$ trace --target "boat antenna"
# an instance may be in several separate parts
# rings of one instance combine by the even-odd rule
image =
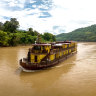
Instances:
[[[35,43],[36,45],[36,40]]]

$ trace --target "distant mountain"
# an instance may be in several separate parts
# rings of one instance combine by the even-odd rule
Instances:
[[[95,42],[96,40],[96,24],[86,27],[77,29],[69,33],[64,33],[57,35],[56,36],[56,40],[59,41],[67,40],[80,41],[86,41]]]

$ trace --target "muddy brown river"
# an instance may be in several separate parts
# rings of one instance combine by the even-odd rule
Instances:
[[[28,49],[30,46],[10,47],[0,48],[0,96],[96,96],[96,43],[94,43],[90,42],[92,43],[78,43],[78,53],[64,61],[58,65],[51,68],[49,68],[45,70],[29,72],[23,72],[21,68],[19,66],[19,59],[26,57]]]

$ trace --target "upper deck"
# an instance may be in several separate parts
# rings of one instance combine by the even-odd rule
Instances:
[[[40,54],[49,53],[51,48],[51,44],[47,43],[42,43],[40,44],[32,44],[33,47],[31,51],[32,53],[36,53]]]
[[[65,41],[60,42],[62,41],[58,42],[48,43],[41,43],[37,44],[36,42],[36,44],[32,44],[33,48],[32,46],[32,49],[30,49],[31,51],[30,52],[34,54],[46,54],[53,51],[54,53],[56,51],[56,52],[61,50],[65,50],[76,46],[76,42],[68,41],[65,42]],[[54,50],[55,50],[55,51],[54,51]]]

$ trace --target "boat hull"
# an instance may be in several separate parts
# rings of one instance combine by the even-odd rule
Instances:
[[[51,67],[56,65],[70,57],[76,53],[78,52],[72,52],[72,53],[65,56],[63,56],[59,58],[52,61],[47,61],[39,63],[35,64],[37,63],[24,62],[23,63],[21,59],[20,61],[20,66],[25,69],[28,70],[39,70]]]

